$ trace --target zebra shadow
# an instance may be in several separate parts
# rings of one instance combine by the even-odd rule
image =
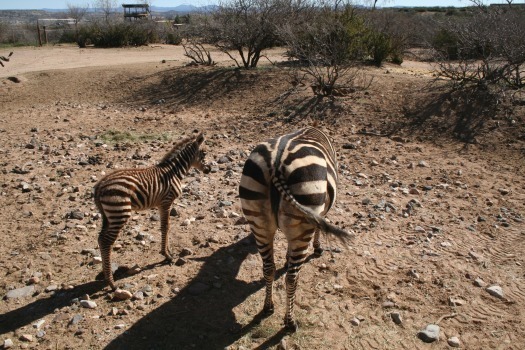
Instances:
[[[171,300],[151,312],[106,346],[106,349],[224,349],[248,333],[263,320],[264,316],[260,313],[254,316],[248,324],[243,326],[237,322],[233,309],[244,302],[251,295],[264,287],[264,279],[249,282],[241,281],[236,278],[242,264],[249,254],[258,254],[255,243],[250,235],[228,246],[220,248],[208,257],[202,258],[204,264],[197,275]],[[265,342],[261,349],[278,343],[285,333],[280,331]],[[276,278],[283,275],[285,271],[283,267],[276,272]],[[254,268],[260,270],[262,278],[262,267],[259,263]],[[216,283],[220,280],[220,286]]]

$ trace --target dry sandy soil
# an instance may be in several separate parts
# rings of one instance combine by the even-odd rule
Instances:
[[[0,208],[0,278],[0,345],[13,343],[13,348],[74,349],[446,349],[450,338],[456,336],[462,349],[525,349],[525,248],[524,107],[518,102],[512,117],[497,109],[488,117],[474,108],[467,113],[435,83],[426,63],[406,62],[401,66],[363,67],[363,72],[374,79],[369,89],[316,104],[308,89],[289,95],[286,64],[274,68],[266,64],[254,71],[234,71],[224,57],[218,67],[186,67],[181,47],[158,46],[141,48],[100,50],[63,47],[18,49],[0,72]],[[319,258],[311,258],[301,271],[296,304],[299,332],[290,335],[282,330],[285,302],[283,270],[286,243],[281,234],[277,239],[276,313],[266,318],[259,316],[264,298],[261,261],[241,217],[237,188],[244,160],[258,141],[311,124],[314,118],[330,133],[339,152],[340,176],[338,203],[327,217],[357,234],[348,248],[335,241],[323,241],[327,251]],[[117,269],[117,285],[135,296],[122,302],[96,277],[99,273],[97,238],[101,223],[91,196],[94,183],[114,168],[152,166],[173,143],[196,128],[207,133],[208,160],[214,165],[212,174],[191,173],[186,179],[184,194],[174,204],[170,236],[172,251],[184,258],[176,265],[161,265],[159,220],[156,211],[137,212],[119,237],[112,257]],[[429,323],[440,326],[440,340],[427,344],[417,336]],[[84,308],[79,300],[95,301],[95,308]],[[494,285],[502,288],[499,296],[488,293]]]

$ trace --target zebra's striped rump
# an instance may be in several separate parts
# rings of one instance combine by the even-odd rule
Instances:
[[[111,270],[110,255],[112,246],[117,238],[120,231],[131,216],[132,210],[142,210],[152,208],[158,208],[161,220],[162,244],[161,252],[169,261],[173,259],[169,247],[168,233],[169,229],[169,211],[173,201],[182,193],[181,180],[192,167],[207,173],[211,170],[205,161],[205,154],[201,148],[204,138],[203,133],[193,137],[186,138],[176,144],[162,159],[157,165],[146,168],[129,169],[117,170],[101,179],[94,187],[94,200],[102,216],[102,227],[98,240],[102,258],[104,275],[107,282],[112,288],[116,289]]]
[[[268,312],[272,312],[274,307],[272,297],[275,268],[273,253],[273,243],[276,230],[280,228],[287,238],[288,243],[286,284],[287,288],[287,308],[284,325],[293,330],[298,328],[293,316],[293,308],[298,273],[307,256],[308,247],[313,237],[316,254],[322,252],[319,240],[319,232],[323,231],[333,235],[344,241],[351,237],[348,232],[326,221],[323,217],[334,204],[337,192],[337,164],[335,151],[327,136],[317,128],[307,128],[260,143],[251,153],[243,169],[239,189],[243,213],[250,226],[263,260],[263,272],[266,283],[266,296],[264,309]]]

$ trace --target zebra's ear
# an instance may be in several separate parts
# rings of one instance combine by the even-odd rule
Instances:
[[[196,141],[200,146],[203,143],[204,139],[204,135],[203,133],[199,133],[197,137],[196,136]]]

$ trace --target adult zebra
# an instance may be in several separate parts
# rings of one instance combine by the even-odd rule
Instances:
[[[320,255],[322,251],[319,239],[320,230],[334,235],[343,241],[351,237],[350,233],[327,222],[323,217],[332,206],[336,198],[337,187],[337,166],[336,153],[327,136],[317,128],[310,127],[260,143],[252,152],[244,166],[239,189],[242,209],[256,241],[259,252],[263,260],[263,272],[266,283],[266,295],[264,305],[264,312],[273,314],[274,306],[272,295],[275,270],[273,242],[276,230],[280,227],[288,241],[286,284],[287,300],[285,320],[285,326],[293,332],[298,328],[294,318],[293,311],[299,270],[307,257],[308,246],[313,236],[315,253]]]
[[[199,148],[205,139],[202,133],[197,136],[185,138],[176,144],[162,159],[157,165],[146,168],[128,169],[118,170],[102,178],[94,187],[94,196],[95,202],[102,216],[102,228],[98,239],[103,265],[103,271],[105,279],[112,289],[116,289],[111,269],[110,255],[112,247],[120,231],[131,215],[131,210],[141,210],[151,208],[158,208],[161,220],[161,231],[162,235],[161,252],[169,262],[173,260],[169,247],[168,233],[169,229],[169,211],[173,202],[181,193],[181,180],[192,166],[193,167],[206,173],[210,172],[210,167],[204,162],[205,153]]]

